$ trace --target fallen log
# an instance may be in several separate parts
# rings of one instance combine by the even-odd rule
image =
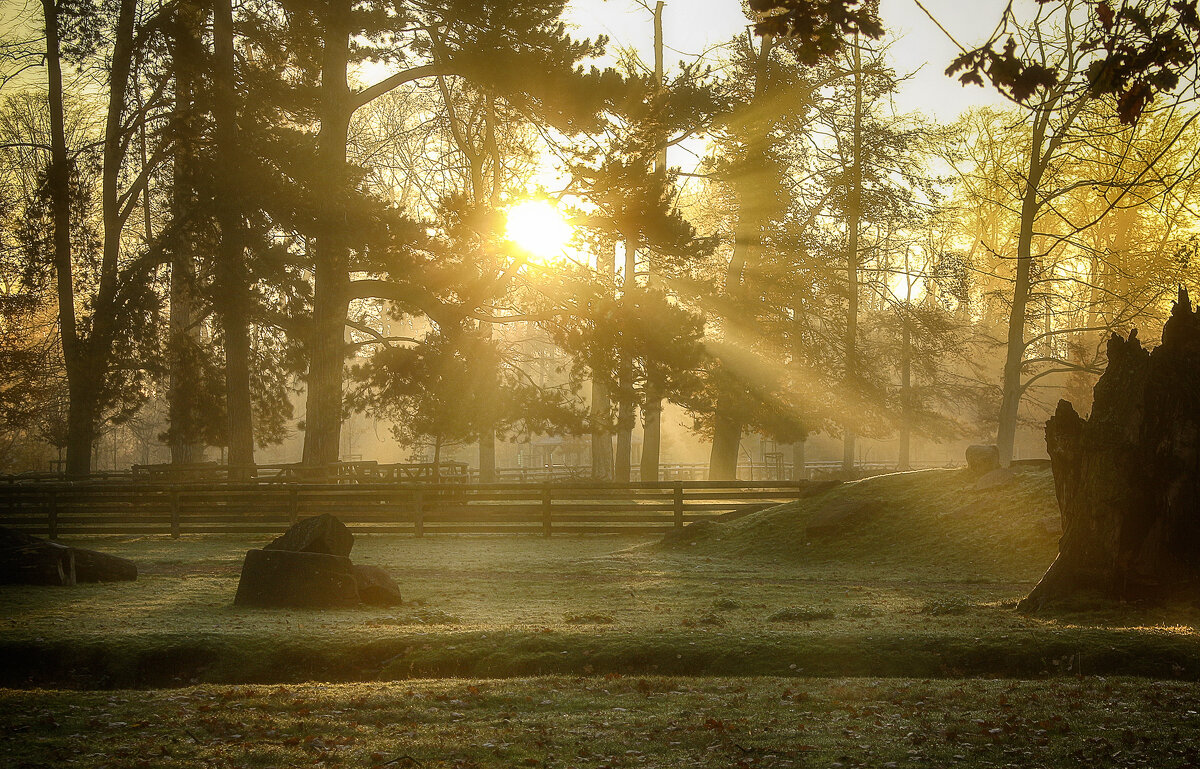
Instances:
[[[67,586],[76,584],[75,555],[72,549],[55,543],[36,540],[27,543],[0,549],[0,584],[43,585]]]

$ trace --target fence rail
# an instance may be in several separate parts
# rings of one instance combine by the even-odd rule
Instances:
[[[685,481],[620,484],[589,482],[464,484],[364,483],[284,483],[206,482],[162,483],[114,480],[74,482],[44,481],[0,484],[0,524],[52,537],[101,534],[182,536],[186,534],[279,533],[300,518],[331,512],[358,533],[402,533],[420,536],[430,533],[636,533],[663,532],[701,519],[744,514],[810,494],[830,484],[810,481]]]

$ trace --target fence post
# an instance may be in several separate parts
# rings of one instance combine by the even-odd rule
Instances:
[[[299,510],[299,491],[295,484],[289,484],[288,491],[288,508],[289,524],[294,525],[298,522]]]
[[[180,509],[181,505],[180,492],[173,489],[170,493],[170,523],[171,535],[173,539],[179,539],[180,535]]]
[[[423,492],[419,488],[414,491],[414,524],[415,536],[419,538],[423,536],[424,514],[424,509]]]
[[[676,529],[683,528],[684,524],[684,509],[683,486],[682,481],[675,481],[673,488],[673,500],[674,526]]]
[[[551,484],[547,482],[543,484],[542,497],[542,518],[543,534],[547,537],[551,536],[552,530],[552,495]]]
[[[57,540],[58,536],[58,494],[57,489],[52,488],[50,494],[50,498],[48,516],[48,537],[52,540]]]

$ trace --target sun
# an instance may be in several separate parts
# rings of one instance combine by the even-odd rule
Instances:
[[[561,256],[564,248],[572,236],[573,228],[556,206],[545,200],[526,200],[511,207],[507,214],[506,237],[530,256],[540,261],[549,261]]]

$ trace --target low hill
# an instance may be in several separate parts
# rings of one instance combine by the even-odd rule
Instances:
[[[1059,517],[1050,470],[1043,466],[1015,467],[1015,477],[1005,485],[977,490],[976,481],[962,469],[938,469],[883,475],[841,485],[816,496],[722,523],[698,522],[666,537],[656,548],[712,557],[793,561],[821,571],[852,567],[856,572],[877,570],[892,577],[919,577],[926,580],[1028,582],[1037,580],[1057,555]]]

